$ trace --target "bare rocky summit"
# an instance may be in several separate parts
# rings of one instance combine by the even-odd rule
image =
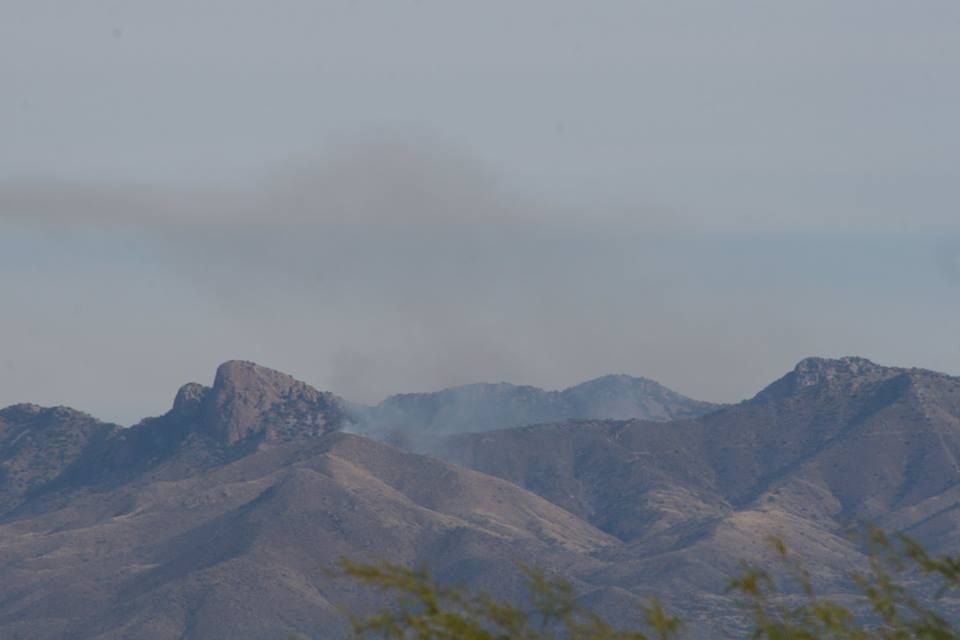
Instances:
[[[217,439],[227,444],[233,444],[254,435],[262,435],[269,440],[300,435],[319,435],[342,428],[346,417],[343,401],[330,393],[321,392],[285,374],[249,362],[233,361],[221,365],[217,371],[213,388],[207,393],[193,385],[181,390],[177,397],[191,405],[195,397],[204,428]]]

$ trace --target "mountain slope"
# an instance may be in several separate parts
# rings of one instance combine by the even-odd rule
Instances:
[[[350,434],[331,434],[304,441],[270,442],[251,454],[206,471],[169,481],[166,466],[178,464],[179,453],[148,474],[107,492],[74,492],[68,504],[0,527],[0,636],[95,638],[244,638],[285,637],[286,633],[336,629],[341,637],[346,630],[337,606],[370,602],[367,595],[331,581],[324,573],[343,555],[358,558],[386,557],[408,564],[430,563],[442,576],[475,579],[517,595],[512,563],[524,557],[551,566],[597,565],[588,554],[616,541],[543,499],[498,479],[411,454]]]
[[[88,415],[65,407],[43,408],[35,405],[21,404],[0,410],[0,514],[15,508],[26,498],[35,493],[67,472],[83,457],[88,456],[119,430],[118,426],[101,422]]]
[[[914,535],[935,550],[958,550],[960,535],[960,379],[923,370],[882,367],[860,358],[835,360],[809,359],[750,400],[692,420],[664,425],[641,421],[546,425],[456,436],[447,441],[445,458],[503,478],[535,492],[622,540],[625,546],[611,551],[618,561],[600,574],[599,581],[616,585],[637,575],[656,582],[661,589],[698,592],[706,602],[741,558],[762,557],[762,535],[776,533],[811,560],[816,576],[839,594],[850,589],[843,576],[863,558],[848,538],[849,527],[865,521]]]

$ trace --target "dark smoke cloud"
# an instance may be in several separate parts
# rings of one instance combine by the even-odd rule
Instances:
[[[857,235],[799,228],[704,224],[667,207],[638,206],[550,207],[479,162],[438,143],[378,139],[351,141],[334,153],[290,166],[231,191],[20,184],[0,188],[0,223],[9,245],[0,259],[4,274],[21,273],[0,283],[7,310],[0,404],[24,400],[74,404],[126,422],[165,409],[176,386],[190,378],[204,383],[220,360],[252,358],[359,401],[374,402],[389,394],[481,381],[508,381],[558,389],[606,372],[645,375],[701,399],[727,401],[746,397],[807,355],[860,354],[895,363],[947,369],[959,362],[938,348],[955,327],[929,327],[929,318],[955,317],[955,302],[930,289],[929,236],[891,235],[879,227]],[[956,266],[946,248],[940,270],[950,275]]]

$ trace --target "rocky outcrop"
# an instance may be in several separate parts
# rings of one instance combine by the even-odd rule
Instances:
[[[845,357],[836,359],[816,358],[807,358],[799,362],[791,372],[771,384],[756,395],[752,401],[762,403],[807,394],[849,395],[882,381],[887,380],[911,370],[882,366],[860,357]]]
[[[199,408],[203,428],[221,443],[232,444],[255,435],[261,435],[268,439],[286,438],[298,435],[317,435],[341,429],[347,419],[343,401],[333,394],[320,391],[283,373],[245,361],[232,361],[219,366],[213,386],[209,391],[193,386],[184,387],[177,396],[187,405],[195,404]]]
[[[185,418],[195,418],[199,415],[204,402],[212,389],[197,383],[187,383],[180,388],[175,398],[174,404],[171,413],[177,416]]]
[[[183,385],[177,393],[171,411],[162,417],[167,429],[189,425],[189,430],[204,434],[225,445],[232,445],[253,437],[260,437],[266,440],[290,439],[299,436],[315,436],[341,429],[349,420],[345,402],[334,394],[320,391],[284,373],[246,361],[229,361],[218,367],[212,388],[193,382]],[[155,422],[161,419],[151,419],[145,422]]]

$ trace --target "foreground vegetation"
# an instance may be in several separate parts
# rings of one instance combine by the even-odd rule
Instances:
[[[817,594],[805,564],[778,539],[769,539],[778,561],[770,568],[747,565],[728,583],[731,594],[740,597],[752,638],[774,640],[850,639],[855,640],[960,640],[960,631],[945,613],[937,608],[942,596],[960,585],[960,556],[933,556],[912,539],[872,529],[863,534],[869,560],[863,572],[850,576],[859,590],[859,604],[849,607]],[[425,569],[413,570],[389,563],[364,564],[343,560],[340,569],[353,579],[396,596],[393,605],[352,623],[357,638],[436,640],[549,640],[557,638],[576,640],[668,640],[682,635],[683,621],[667,613],[660,603],[652,600],[645,609],[646,628],[636,630],[619,630],[597,614],[579,605],[571,583],[534,568],[523,567],[531,599],[528,607],[502,602],[488,595],[460,587],[443,586],[434,581]]]

